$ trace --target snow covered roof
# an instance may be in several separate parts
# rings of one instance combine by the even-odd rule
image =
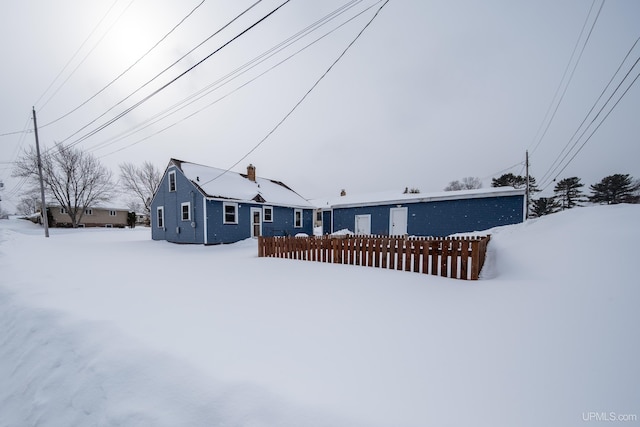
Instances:
[[[403,193],[399,191],[391,191],[341,196],[330,199],[315,199],[310,201],[318,208],[344,208],[360,206],[372,206],[386,204],[396,204],[415,203],[435,201],[453,200],[509,196],[522,196],[526,193],[524,189],[517,189],[510,187],[495,187],[497,188],[451,191],[446,191],[430,193]]]
[[[188,162],[172,159],[170,163],[175,165],[184,173],[185,177],[194,183],[207,197],[243,201],[253,201],[282,206],[312,208],[313,206],[305,199],[282,182],[264,178],[256,177],[254,182],[247,175],[234,172],[225,172],[225,170]]]

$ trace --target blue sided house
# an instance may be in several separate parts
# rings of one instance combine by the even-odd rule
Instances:
[[[316,227],[322,226],[323,235],[345,230],[360,234],[387,235],[446,236],[457,233],[480,231],[499,226],[524,222],[525,204],[525,190],[508,187],[499,187],[487,189],[452,191],[428,194],[408,194],[397,192],[350,196],[345,195],[328,201],[316,201]]]
[[[176,243],[214,244],[231,243],[252,237],[296,235],[302,233],[311,235],[313,231],[313,206],[305,199],[283,183],[279,181],[256,177],[256,168],[249,164],[246,175],[174,159],[171,159],[151,203],[152,240],[165,240]]]

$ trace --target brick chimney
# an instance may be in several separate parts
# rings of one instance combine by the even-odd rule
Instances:
[[[346,190],[344,189],[342,189],[340,193],[341,198],[342,197],[346,196]]]
[[[251,163],[247,168],[247,178],[252,181],[255,182],[256,182],[256,168]]]

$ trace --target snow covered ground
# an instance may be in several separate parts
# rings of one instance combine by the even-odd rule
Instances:
[[[482,281],[466,282],[405,272],[258,257],[255,240],[222,246],[187,246],[151,241],[148,229],[51,230],[51,238],[45,240],[39,227],[17,219],[0,221],[0,426],[386,426],[582,426],[595,413],[633,426],[640,421],[640,288],[637,247],[640,240],[640,206],[619,205],[575,209],[522,224],[494,229]]]

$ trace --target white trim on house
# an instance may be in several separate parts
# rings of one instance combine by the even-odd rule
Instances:
[[[408,228],[408,207],[396,207],[394,208],[390,208],[389,217],[389,225],[388,232],[390,236],[406,235]],[[401,231],[395,230],[397,228],[394,224],[394,212],[403,212],[403,218],[404,223]]]
[[[222,212],[223,218],[223,224],[236,225],[238,224],[238,203],[234,202],[223,202],[223,208]],[[234,209],[234,220],[232,221],[227,221],[227,207],[233,207]]]
[[[262,221],[265,222],[273,222],[273,215],[274,209],[273,211],[273,206],[263,206],[263,212]],[[269,213],[269,219],[267,219],[267,210]]]
[[[360,215],[355,215],[354,225],[355,235],[371,235],[371,214],[362,214]],[[364,221],[366,226],[361,225],[361,221]]]
[[[318,207],[344,208],[377,206],[384,205],[392,205],[440,201],[469,199],[524,195],[526,189],[515,189],[511,187],[494,187],[486,189],[451,191],[432,193],[403,194],[396,192],[390,192],[345,196],[331,200],[325,201],[315,200]]]
[[[297,208],[295,208],[293,213],[294,217],[293,219],[294,223],[293,224],[294,228],[303,228],[304,222],[303,211],[304,213],[303,209]],[[299,224],[298,221],[298,213],[299,215]]]
[[[177,190],[177,182],[176,171],[172,170],[168,172],[168,182],[169,192],[176,192]]]
[[[252,238],[260,236],[262,236],[262,225],[264,220],[263,215],[263,210],[259,207],[251,207],[250,210],[250,235]],[[254,222],[254,213],[258,213],[259,217],[258,226],[258,232],[257,236],[254,230],[254,225],[256,225]]]
[[[156,224],[157,228],[165,229],[164,218],[164,206],[158,206],[156,209]]]
[[[189,202],[183,202],[182,204],[181,202],[180,213],[180,217],[182,221],[191,221],[191,203]],[[185,212],[184,208],[187,207],[186,213],[187,215],[185,219]]]
[[[204,235],[203,240],[205,245],[209,244],[208,243],[208,228],[207,207],[207,201],[206,197],[203,197],[203,215],[204,221],[203,219],[204,229]]]

